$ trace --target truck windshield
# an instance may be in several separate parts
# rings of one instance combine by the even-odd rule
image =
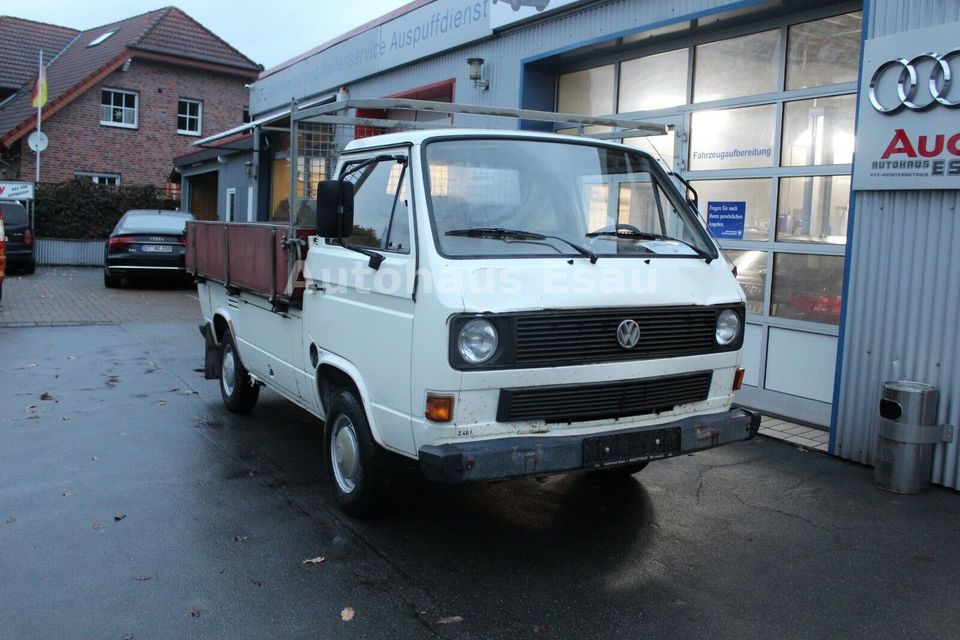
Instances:
[[[647,155],[629,150],[556,140],[470,138],[429,142],[425,148],[427,193],[437,246],[442,255],[459,258],[478,257],[579,256],[585,251],[597,256],[672,257],[713,259],[717,251],[690,209]]]

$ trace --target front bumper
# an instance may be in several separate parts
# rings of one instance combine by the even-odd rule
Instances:
[[[740,408],[734,408],[721,413],[688,417],[664,424],[597,434],[555,436],[524,436],[438,445],[425,445],[418,450],[421,470],[432,482],[457,483],[500,479],[529,475],[543,475],[583,469],[606,468],[693,452],[753,438],[759,430],[760,414]],[[596,446],[599,441],[609,453],[610,447],[624,446],[622,455],[613,450],[609,458],[599,462],[591,456],[585,463],[584,452]],[[664,443],[675,438],[675,444],[665,448]],[[643,435],[656,436],[655,441]]]

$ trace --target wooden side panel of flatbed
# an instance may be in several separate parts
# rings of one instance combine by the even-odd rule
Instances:
[[[299,260],[304,257],[298,254],[291,295],[285,292],[289,278],[288,267],[288,250],[301,250],[286,243],[289,227],[283,224],[263,223],[237,223],[196,221],[187,223],[186,271],[198,278],[213,280],[233,289],[244,291],[268,298],[272,302],[298,304],[302,299],[304,285]],[[312,232],[308,229],[298,229],[297,238],[304,239]]]

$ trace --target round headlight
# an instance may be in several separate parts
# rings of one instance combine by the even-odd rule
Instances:
[[[716,329],[716,342],[720,345],[726,346],[734,342],[737,338],[740,332],[740,319],[737,313],[730,309],[720,312],[717,322]]]
[[[498,342],[498,335],[496,329],[492,323],[483,319],[475,319],[466,323],[460,331],[458,338],[458,351],[466,363],[476,365],[481,364],[490,359],[497,350]]]

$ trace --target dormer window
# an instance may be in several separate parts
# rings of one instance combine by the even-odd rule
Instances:
[[[87,47],[93,47],[102,43],[118,31],[116,29],[104,33],[100,35],[93,40],[87,44]]]

